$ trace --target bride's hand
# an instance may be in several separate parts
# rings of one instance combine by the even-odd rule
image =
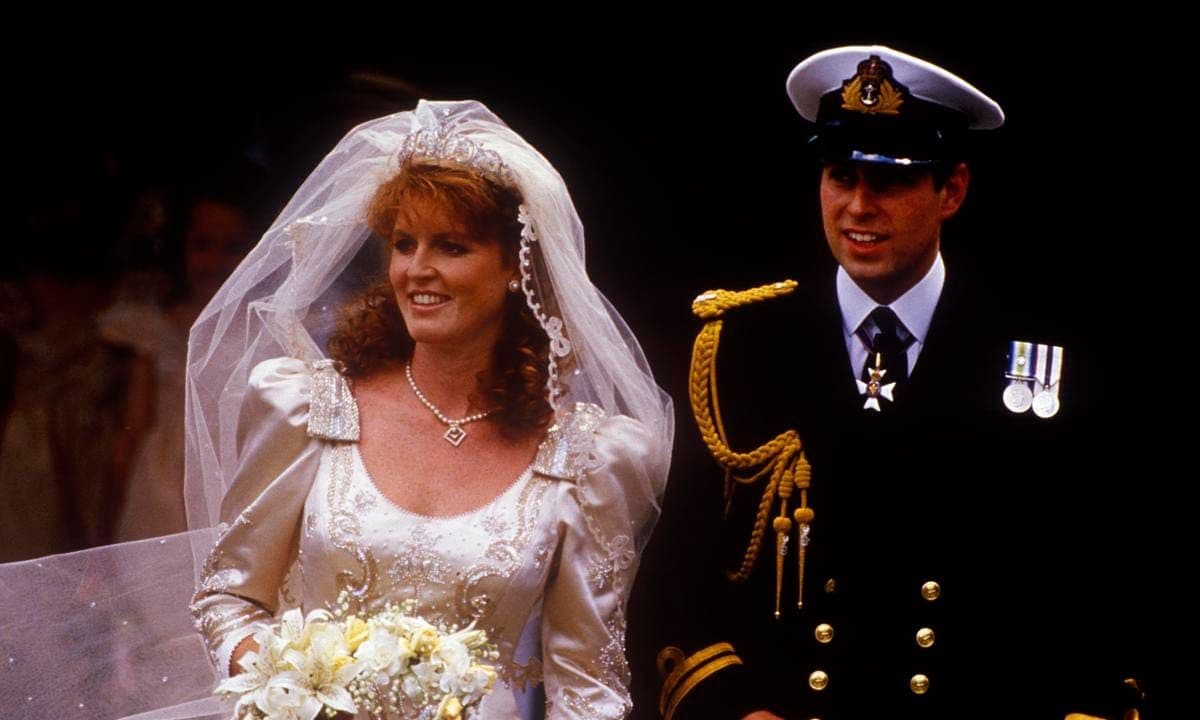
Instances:
[[[231,655],[230,668],[230,678],[243,672],[239,662],[240,658],[249,652],[257,652],[258,646],[254,640],[252,634],[243,639],[235,648]]]

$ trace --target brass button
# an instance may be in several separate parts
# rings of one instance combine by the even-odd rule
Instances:
[[[929,678],[922,674],[915,674],[910,681],[910,688],[913,693],[919,695],[925,694],[929,688]]]
[[[833,593],[836,589],[836,583],[834,578],[829,578],[824,585],[824,591],[827,593]]]
[[[827,687],[829,680],[828,676],[824,671],[816,670],[811,673],[808,680],[810,687],[814,690],[819,691],[823,690]]]
[[[928,648],[934,645],[935,639],[935,632],[930,628],[920,628],[916,634],[916,642],[920,648]]]
[[[921,593],[923,598],[928,601],[932,601],[936,600],[940,597],[941,591],[940,584],[935,581],[928,581],[921,586]]]
[[[832,641],[834,633],[832,626],[826,623],[822,623],[816,626],[814,633],[816,639],[819,643],[826,644]]]

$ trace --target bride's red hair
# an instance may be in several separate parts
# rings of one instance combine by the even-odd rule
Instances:
[[[454,211],[479,238],[498,238],[508,262],[516,264],[522,228],[517,218],[521,197],[515,192],[463,167],[408,160],[396,175],[381,184],[368,204],[366,222],[373,232],[389,244],[399,208],[415,199],[435,202]],[[546,398],[548,339],[519,292],[508,296],[501,337],[493,350],[493,372],[480,374],[472,402],[481,407],[499,409],[494,415],[507,435],[513,436],[545,428],[553,413]],[[384,277],[342,308],[337,328],[328,342],[329,355],[342,363],[347,377],[362,377],[389,365],[409,359],[414,344],[406,329],[391,283]]]

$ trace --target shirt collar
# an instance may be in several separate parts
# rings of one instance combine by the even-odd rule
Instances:
[[[945,282],[946,271],[943,259],[939,251],[931,268],[919,282],[888,306],[897,316],[917,342],[924,344],[933,315]],[[879,305],[851,279],[845,269],[839,266],[836,278],[836,291],[843,321],[844,332],[848,335],[855,333],[866,318]]]

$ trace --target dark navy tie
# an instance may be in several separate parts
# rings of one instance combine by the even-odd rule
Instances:
[[[902,387],[908,376],[907,349],[915,339],[889,307],[877,306],[859,327],[857,334],[868,349],[868,355],[860,376],[864,382],[870,381],[870,371],[878,366],[887,371],[881,381],[884,384],[896,382],[897,388]]]

